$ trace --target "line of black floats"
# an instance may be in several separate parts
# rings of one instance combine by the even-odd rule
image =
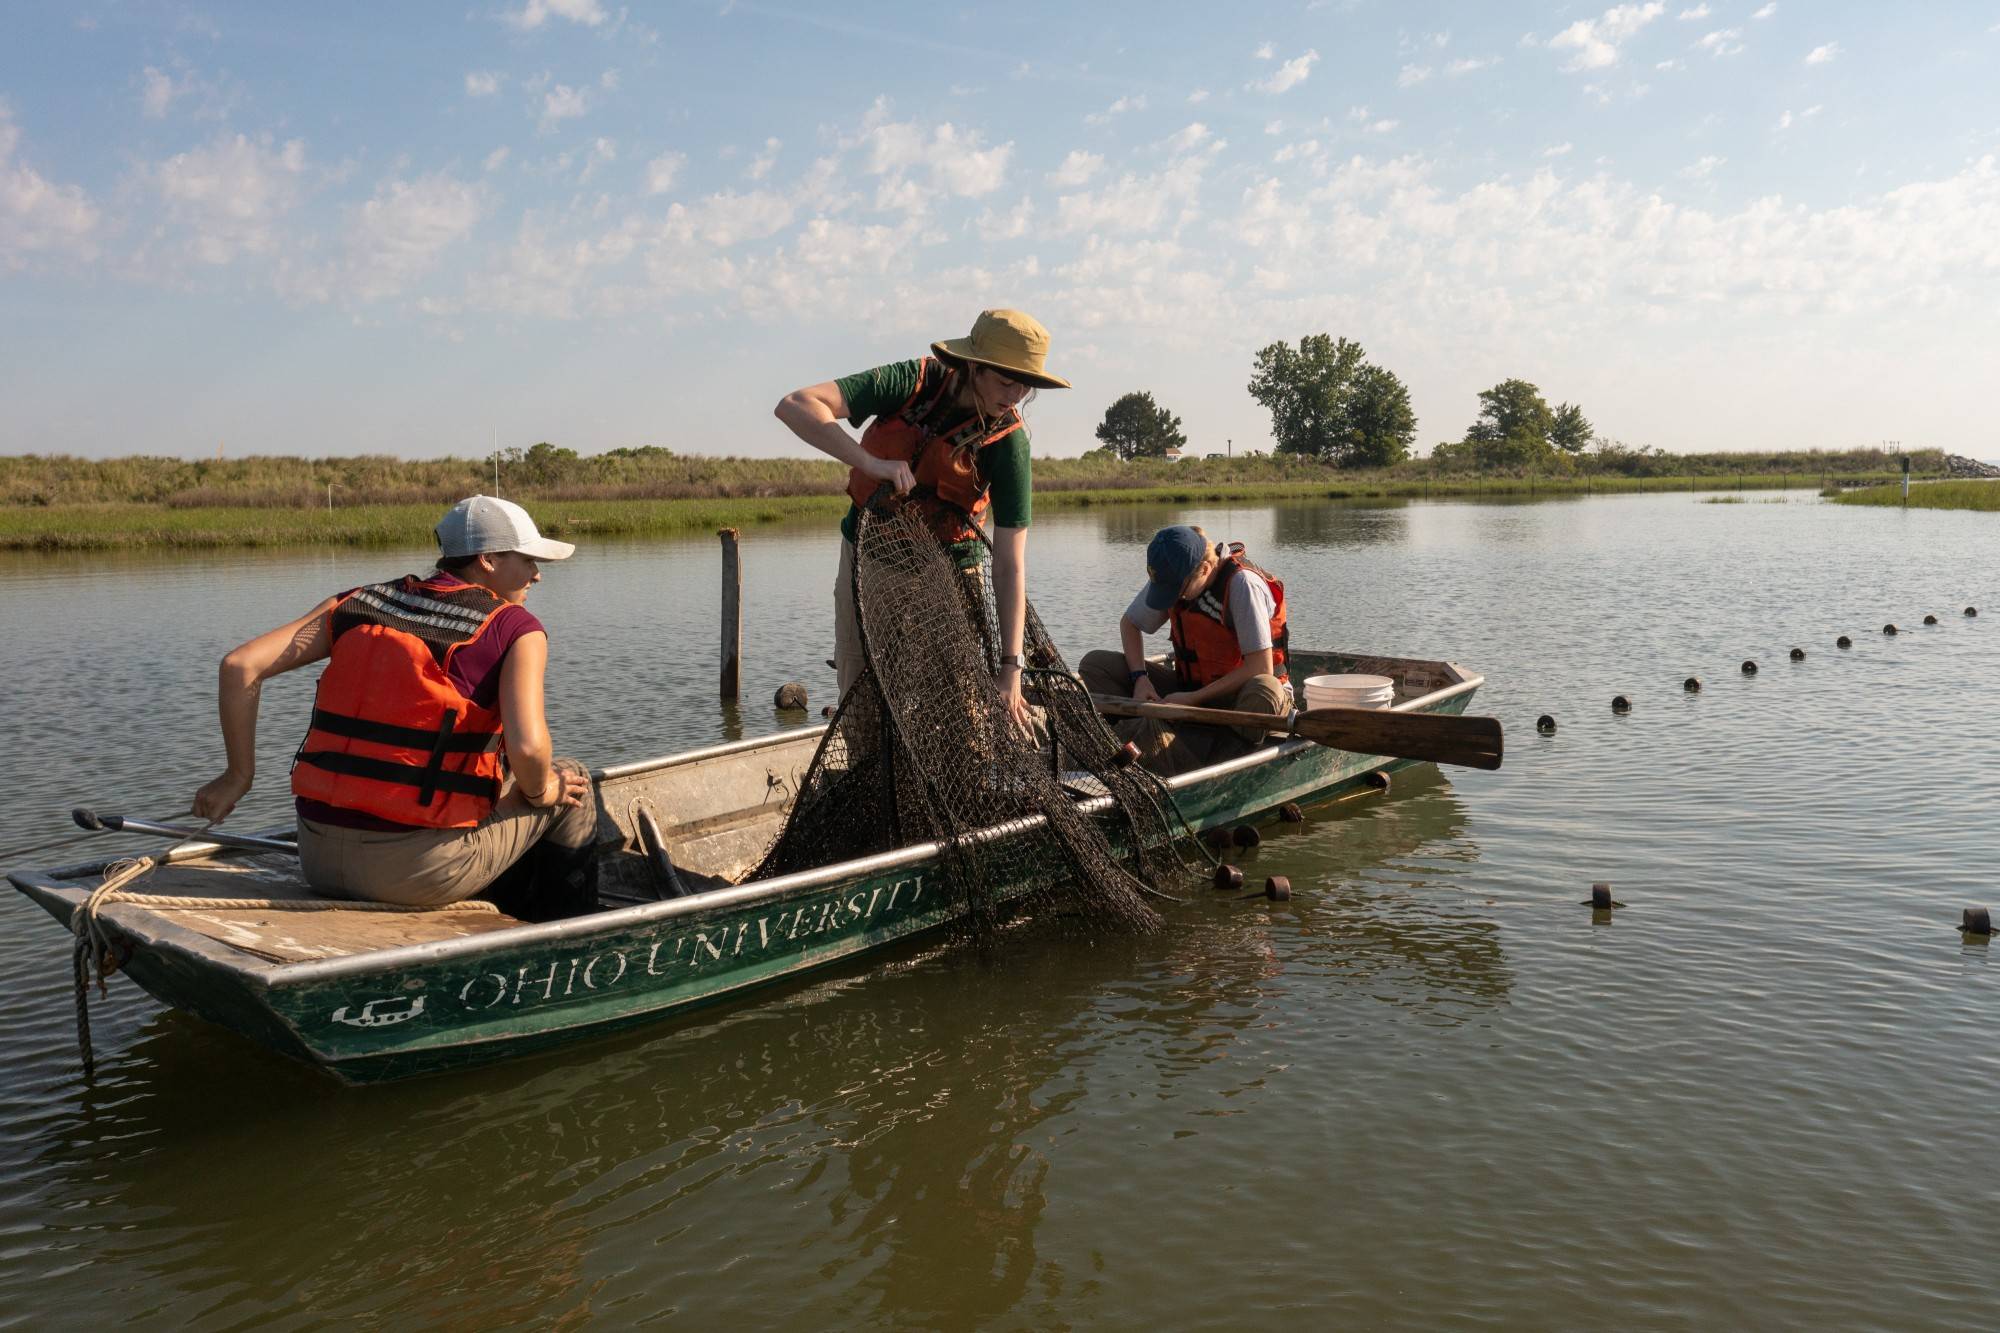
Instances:
[[[1559,726],[1553,715],[1544,713],[1536,719],[1536,730],[1543,735],[1554,734]],[[1626,695],[1619,694],[1612,697],[1611,706],[1612,713],[1622,715],[1632,711],[1632,702]],[[1690,676],[1683,681],[1683,692],[1690,694],[1700,693],[1704,687],[1700,677]],[[1759,670],[1758,662],[1747,658],[1740,665],[1740,673],[1746,676],[1756,675]],[[1807,654],[1803,648],[1794,647],[1789,650],[1789,660],[1796,663],[1806,660]],[[1835,639],[1837,649],[1851,649],[1853,645],[1850,637],[1844,634]],[[1883,636],[1894,636],[1902,632],[1894,622],[1883,625],[1882,632]],[[1922,622],[1929,627],[1940,623],[1936,614],[1926,614]],[[1962,615],[1967,618],[1978,617],[1977,607],[1968,605],[1963,610]]]
[[[1962,934],[1984,938],[1993,934],[1990,909],[1982,907],[1968,907],[1963,910],[1960,927]],[[1599,882],[1592,885],[1590,898],[1582,902],[1596,913],[1607,913],[1625,904],[1613,900],[1610,883]],[[1557,729],[1556,718],[1544,713],[1536,721],[1537,731],[1544,735],[1553,734]],[[1630,713],[1632,706],[1626,695],[1613,696],[1611,708],[1615,715]],[[1683,682],[1683,691],[1692,694],[1701,692],[1703,684],[1699,677],[1689,676]],[[1755,660],[1745,659],[1739,669],[1745,676],[1757,674],[1759,668]],[[1788,654],[1792,662],[1804,661],[1807,655],[1804,649],[1794,646]],[[1850,650],[1853,641],[1846,634],[1836,638],[1836,648]],[[1899,627],[1891,621],[1882,627],[1883,636],[1894,636],[1900,633]],[[1963,607],[1963,618],[1976,618],[1979,610],[1974,606]],[[1936,614],[1925,614],[1923,625],[1935,626],[1940,623]],[[1223,887],[1218,871],[1218,888]],[[1242,881],[1238,872],[1237,885]]]

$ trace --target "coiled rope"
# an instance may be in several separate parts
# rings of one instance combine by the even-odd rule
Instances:
[[[221,898],[190,895],[157,895],[128,893],[125,889],[171,859],[173,852],[197,839],[191,838],[158,855],[115,862],[107,866],[102,880],[73,916],[73,975],[79,1049],[86,1081],[94,1076],[94,1058],[88,1014],[88,992],[93,967],[100,997],[108,995],[106,981],[121,965],[102,917],[103,910],[115,901],[155,910],[262,910],[303,912],[326,911],[407,913],[451,911],[497,913],[498,909],[491,901],[475,899],[431,906],[343,900],[253,897]],[[214,823],[208,820],[202,827],[203,832]]]

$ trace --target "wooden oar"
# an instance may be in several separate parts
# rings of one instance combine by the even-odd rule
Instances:
[[[1503,754],[1502,728],[1497,718],[1340,707],[1323,707],[1284,715],[1145,702],[1113,696],[1092,695],[1100,713],[1227,726],[1257,727],[1272,732],[1297,736],[1344,751],[1489,769],[1500,768]]]

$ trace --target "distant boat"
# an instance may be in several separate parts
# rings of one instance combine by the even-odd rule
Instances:
[[[820,739],[824,724],[603,769],[593,774],[600,816],[599,848],[606,909],[584,917],[533,925],[498,913],[172,908],[113,901],[100,913],[124,973],[160,1000],[358,1085],[427,1074],[587,1040],[726,1000],[945,926],[965,911],[941,880],[937,843],[916,845],[766,881],[746,881],[774,838]],[[1197,830],[1225,826],[1330,797],[1402,762],[1290,739],[1168,781],[1182,814]],[[132,889],[139,894],[225,898],[310,898],[293,855],[245,852],[190,844]],[[1366,673],[1393,677],[1398,711],[1461,714],[1484,679],[1448,662],[1295,650],[1289,657],[1295,683],[1315,674]],[[66,926],[102,877],[106,861],[63,869],[10,874],[12,884]],[[1085,777],[1068,785],[1085,811],[1110,806]],[[686,896],[661,898],[662,858]],[[1018,823],[973,835],[996,841],[1019,834]],[[1032,885],[1004,885],[1002,896],[1017,896]]]

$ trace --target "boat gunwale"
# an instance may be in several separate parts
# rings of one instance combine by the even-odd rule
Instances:
[[[175,924],[168,915],[139,905],[111,902],[104,909],[113,924],[148,947],[175,949],[198,956],[204,966],[221,967],[264,989],[306,985],[398,967],[431,964],[494,951],[497,947],[534,946],[806,894],[847,880],[929,862],[940,856],[939,843],[927,842],[739,886],[503,930],[321,959],[280,963],[247,955],[202,933]],[[822,724],[724,743],[661,758],[595,769],[593,777],[614,780],[716,757],[785,744],[824,729]],[[1166,779],[1167,789],[1178,792],[1319,748],[1316,742],[1294,737],[1267,748]],[[120,857],[62,872],[10,873],[8,877],[28,896],[53,895],[77,910],[90,890],[64,881],[99,872]],[[1485,678],[1446,660],[1440,663],[1459,679],[1453,683],[1394,705],[1393,712],[1421,712],[1479,688]],[[1010,836],[1046,821],[1042,814],[990,826],[968,836],[975,844]],[[1079,803],[1078,810],[1091,816],[1110,806],[1108,794]],[[1439,660],[1391,656],[1396,661],[1419,662]],[[1330,652],[1326,655],[1375,656]]]

